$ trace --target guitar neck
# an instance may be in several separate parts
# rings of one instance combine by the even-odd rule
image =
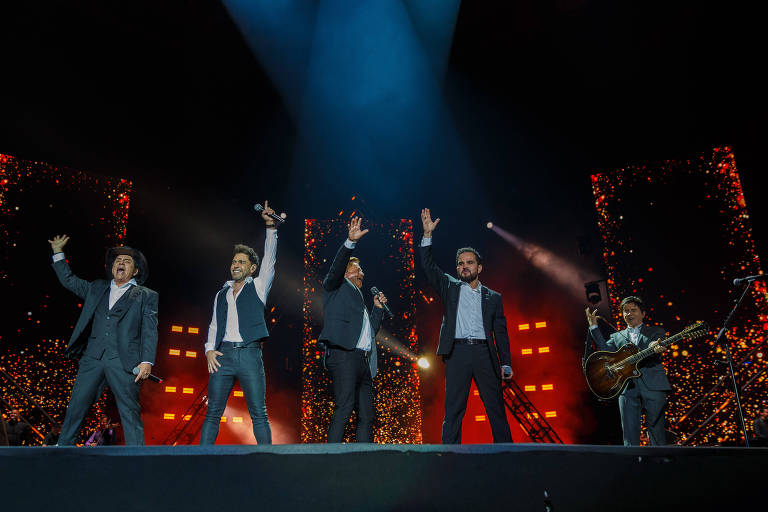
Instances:
[[[627,362],[632,363],[637,363],[650,356],[655,353],[654,348],[656,347],[648,347],[631,356],[626,359]],[[687,333],[684,331],[670,337],[660,341],[659,345],[667,347],[683,338]]]

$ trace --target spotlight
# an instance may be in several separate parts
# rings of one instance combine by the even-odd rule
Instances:
[[[430,367],[429,361],[425,358],[424,357],[420,357],[417,361],[417,365],[422,369],[426,369]]]
[[[594,282],[585,283],[586,296],[589,303],[596,305],[601,302],[602,298],[599,286],[599,281],[592,281]]]
[[[486,226],[488,229],[492,229],[493,228],[493,224],[492,222],[488,222],[486,225]]]

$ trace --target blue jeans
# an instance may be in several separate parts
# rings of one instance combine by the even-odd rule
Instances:
[[[245,398],[252,421],[254,435],[258,444],[272,444],[270,424],[268,420],[265,399],[265,375],[262,354],[261,343],[257,342],[242,348],[231,348],[227,342],[222,342],[219,350],[224,354],[218,358],[221,365],[217,372],[210,375],[208,390],[208,407],[202,427],[200,445],[210,445],[214,444],[218,434],[221,417],[226,407],[227,400],[234,386],[235,380],[239,381]]]

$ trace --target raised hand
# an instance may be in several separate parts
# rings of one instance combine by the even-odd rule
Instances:
[[[54,254],[64,251],[62,250],[69,240],[69,237],[66,235],[57,235],[51,240],[49,239],[48,241],[50,244]]]
[[[264,202],[264,208],[261,213],[261,215],[265,222],[268,227],[274,227],[276,223],[274,219],[269,215],[275,213],[273,209],[268,206],[268,202],[266,199]]]
[[[358,240],[367,233],[368,233],[369,229],[362,230],[360,229],[362,221],[361,217],[354,217],[350,222],[348,228],[348,239],[354,242]]]
[[[597,324],[598,314],[597,316],[598,309],[594,309],[596,310],[590,312],[590,308],[588,306],[585,310],[586,315],[589,326],[597,325]]]
[[[424,234],[425,237],[430,237],[440,220],[440,217],[433,221],[431,215],[430,210],[427,208],[421,210],[421,216]]]

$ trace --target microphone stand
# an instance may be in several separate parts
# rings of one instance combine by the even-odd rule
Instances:
[[[749,438],[740,398],[739,388],[736,380],[734,366],[729,342],[726,333],[736,311],[747,294],[753,282],[749,280],[743,292],[726,318],[722,327],[717,336],[715,343],[717,346],[722,340],[725,348],[726,358],[734,390],[739,416],[741,422],[743,434],[745,439],[745,446],[749,448]],[[726,364],[722,361],[716,361],[716,364]]]

